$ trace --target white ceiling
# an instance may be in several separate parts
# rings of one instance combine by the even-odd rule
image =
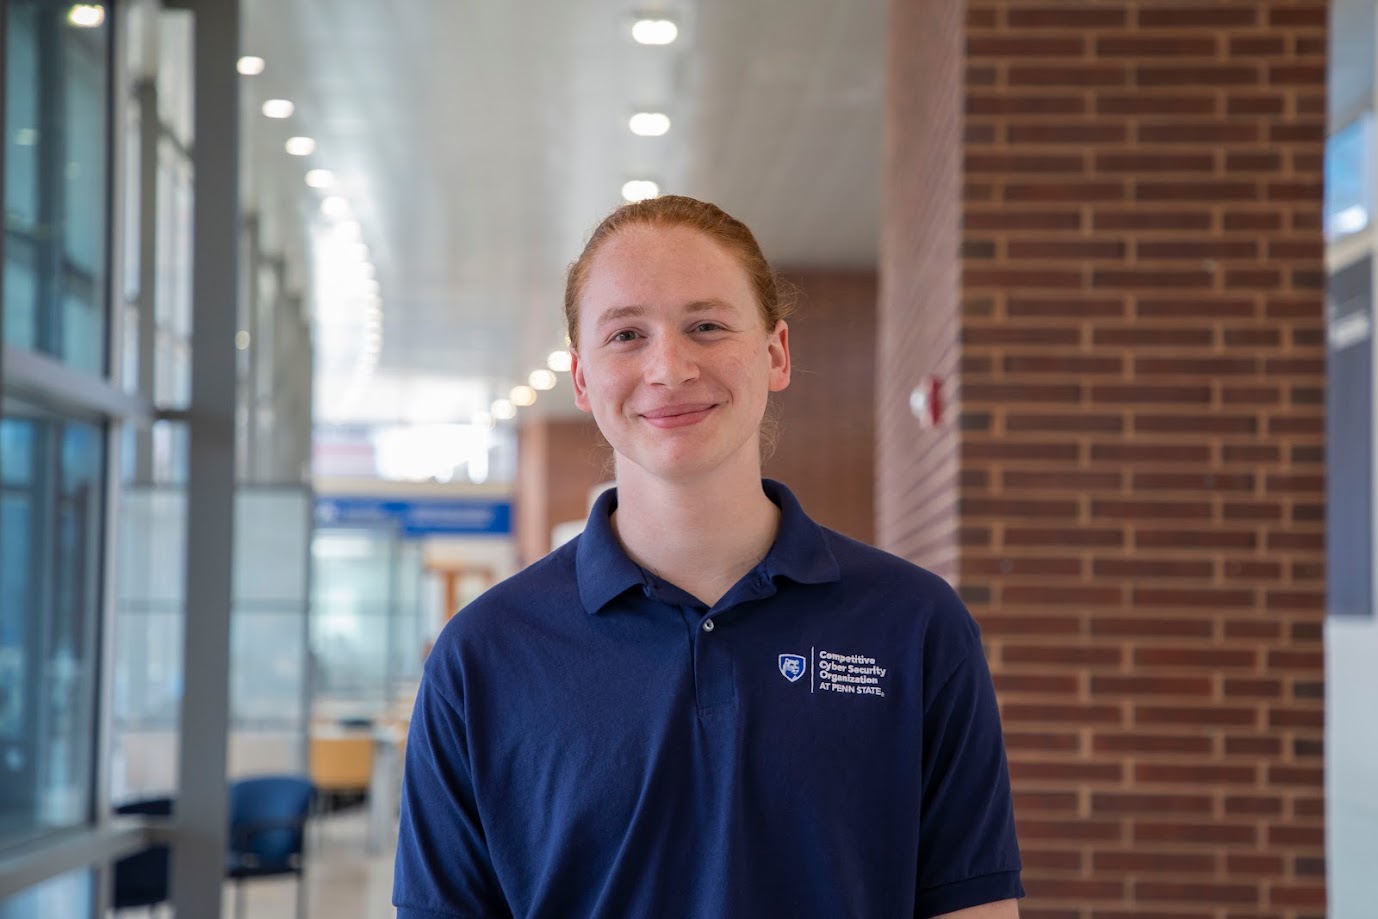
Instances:
[[[749,223],[776,265],[874,265],[877,250],[884,66],[885,0],[670,0],[645,4],[599,0],[246,0],[243,50],[267,60],[265,73],[244,79],[246,193],[264,219],[268,241],[301,258],[304,222],[321,229],[330,223],[316,211],[322,193],[303,184],[307,168],[330,168],[362,229],[381,288],[384,338],[377,366],[348,409],[361,419],[465,421],[543,364],[546,353],[562,345],[562,272],[596,222],[620,201],[619,187],[629,178],[654,178],[664,189],[712,199]],[[356,370],[361,332],[356,313],[331,300],[318,318],[318,405],[339,412],[338,392]],[[629,36],[634,14],[651,8],[679,23],[679,40],[666,47],[639,46]],[[636,138],[626,127],[631,112],[644,108],[667,112],[674,126],[661,138]],[[573,409],[566,377],[554,393],[542,394],[536,410],[564,412]],[[260,103],[276,96],[294,101],[297,111],[285,123],[264,118]],[[318,144],[310,157],[288,157],[282,144],[289,135],[310,135]]]

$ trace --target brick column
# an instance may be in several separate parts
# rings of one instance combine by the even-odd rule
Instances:
[[[876,371],[874,355],[877,285],[874,269],[784,268],[781,274],[797,295],[798,311],[789,323],[793,375],[790,387],[774,397],[779,442],[764,464],[765,475],[780,479],[794,491],[809,514],[821,523],[867,543],[874,540],[875,395]]]
[[[1322,630],[1324,570],[1324,329],[1321,219],[1327,6],[1323,3],[1112,2],[1047,4],[969,0],[963,26],[942,0],[892,0],[889,182],[880,325],[882,431],[877,502],[885,545],[954,578],[982,625],[1002,701],[1029,892],[1024,919],[1131,917],[1298,919],[1324,916]],[[923,373],[942,374],[956,400],[956,415],[939,431],[919,432],[901,400]],[[951,218],[959,151],[963,187],[959,220]]]

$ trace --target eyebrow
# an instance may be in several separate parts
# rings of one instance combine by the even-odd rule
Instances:
[[[636,304],[610,308],[602,313],[597,320],[596,327],[627,318],[645,315],[647,311],[645,305]],[[723,300],[716,298],[710,298],[690,302],[682,308],[686,313],[703,313],[725,308],[730,308],[730,304]]]

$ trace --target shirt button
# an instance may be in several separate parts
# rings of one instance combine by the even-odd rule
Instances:
[[[714,621],[710,618],[704,621],[702,625],[703,631],[707,633],[713,631],[715,627]]]

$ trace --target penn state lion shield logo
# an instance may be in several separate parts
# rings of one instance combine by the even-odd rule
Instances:
[[[806,662],[803,656],[795,654],[779,654],[778,659],[779,669],[783,676],[791,682],[796,682],[804,675],[806,668]]]

